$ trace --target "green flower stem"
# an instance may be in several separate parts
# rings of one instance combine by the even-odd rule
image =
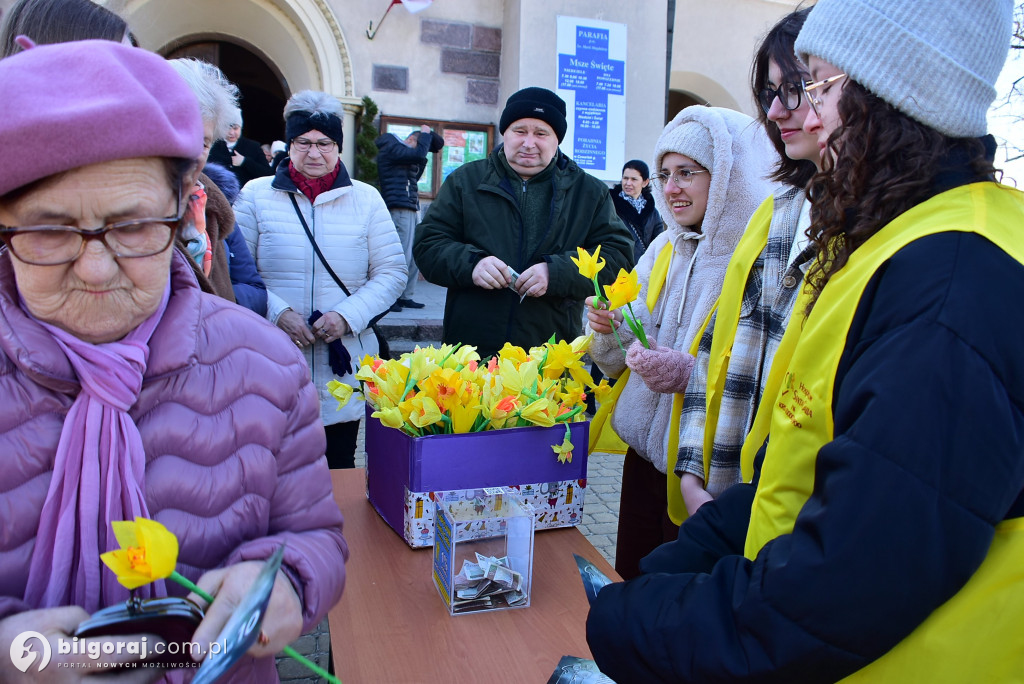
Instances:
[[[287,645],[283,650],[284,654],[296,660],[301,664],[319,676],[326,679],[331,683],[341,684],[341,680],[330,674],[315,663],[300,654],[291,647]],[[215,601],[213,597],[176,571],[172,571],[169,579],[176,582],[191,592],[196,594],[205,600],[209,603]]]
[[[622,341],[620,337],[614,324],[614,319],[612,319],[612,329],[618,344],[622,352],[626,357],[627,352],[623,345]]]
[[[169,577],[169,578],[190,591],[198,595],[209,603],[213,602],[214,598],[189,580],[174,570]]]
[[[319,676],[334,684],[341,684],[340,679],[335,676],[330,674],[325,670],[307,658],[301,655],[290,646],[286,646],[282,652],[286,655],[294,659],[307,668]]]
[[[634,333],[640,340],[642,345],[650,350],[650,344],[648,340],[642,324],[633,311],[630,303],[627,303],[627,307],[629,311],[629,315],[628,317],[630,326]]]

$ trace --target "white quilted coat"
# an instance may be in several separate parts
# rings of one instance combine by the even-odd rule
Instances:
[[[313,204],[292,186],[286,175],[261,177],[245,184],[234,205],[236,217],[268,292],[268,319],[275,323],[284,310],[291,308],[307,320],[313,310],[339,312],[351,330],[342,340],[351,355],[354,369],[365,354],[376,354],[379,348],[373,331],[368,327],[370,319],[389,308],[403,292],[407,278],[407,268],[401,243],[384,202],[376,189],[359,181],[320,193]],[[335,399],[328,394],[325,386],[332,378],[358,387],[353,375],[335,376],[329,366],[327,345],[319,340],[304,353],[321,400],[321,416],[325,425],[362,419],[364,403],[355,395],[347,406],[339,410]],[[323,254],[353,296],[347,297],[318,259],[288,197],[291,193],[295,198]]]

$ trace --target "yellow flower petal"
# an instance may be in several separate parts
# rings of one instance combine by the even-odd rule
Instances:
[[[600,248],[599,244],[592,256],[582,247],[577,247],[578,257],[569,257],[577,267],[580,274],[589,279],[593,279],[602,270],[606,263],[604,259],[599,259]]]
[[[605,293],[608,300],[608,310],[618,309],[635,300],[639,294],[640,290],[640,286],[638,282],[638,276],[635,270],[627,273],[624,269],[620,269],[615,281],[611,284],[604,287]]]
[[[160,523],[144,518],[136,518],[134,522],[126,521],[114,521],[112,526],[116,539],[122,548],[102,554],[101,559],[117,576],[119,582],[127,588],[133,589],[156,580],[168,578],[175,569],[178,552],[178,542],[176,536]]]

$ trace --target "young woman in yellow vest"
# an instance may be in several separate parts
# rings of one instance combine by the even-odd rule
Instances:
[[[817,137],[801,130],[810,107],[801,89],[810,76],[795,56],[794,43],[810,9],[806,8],[787,14],[767,33],[755,55],[751,77],[752,94],[759,107],[759,117],[781,158],[771,177],[784,184],[753,215],[727,269],[721,295],[694,352],[696,360],[691,378],[684,394],[679,430],[678,460],[670,453],[669,501],[669,515],[678,523],[697,508],[741,480],[740,451],[764,389],[773,357],[789,320],[806,270],[816,251],[806,234],[811,222],[810,205],[804,188],[818,169],[820,157]]]
[[[1007,682],[1024,680],[1024,643],[1018,631],[1024,604],[1024,321],[1024,194],[997,182],[985,117],[1009,46],[1013,0],[818,0],[795,44],[814,81],[805,87],[817,112],[806,117],[805,130],[816,133],[825,155],[825,172],[814,179],[812,237],[821,250],[773,364],[762,402],[742,454],[743,470],[755,474],[756,492],[740,524],[732,491],[753,486],[739,484],[701,508],[682,527],[679,539],[646,558],[643,577],[603,588],[592,605],[587,636],[599,667],[618,682]]]
[[[665,127],[656,145],[652,172],[654,200],[667,225],[665,231],[655,238],[636,265],[642,291],[633,309],[656,344],[651,350],[641,346],[624,325],[617,330],[630,354],[626,361],[609,324],[612,317],[621,322],[622,312],[593,309],[593,299],[588,300],[589,326],[596,335],[588,353],[607,376],[620,378],[615,387],[619,394],[611,419],[612,427],[629,447],[624,459],[616,550],[616,569],[625,579],[639,574],[639,560],[659,545],[676,538],[679,528],[667,517],[668,453],[676,454],[679,408],[694,359],[687,351],[718,296],[726,267],[752,213],[775,186],[766,179],[778,159],[762,127],[748,116],[729,110],[694,105],[683,110]],[[628,362],[632,374],[623,377]]]

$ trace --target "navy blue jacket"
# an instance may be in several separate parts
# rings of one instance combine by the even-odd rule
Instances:
[[[374,140],[378,150],[377,159],[378,175],[381,194],[388,208],[419,210],[418,182],[425,168],[430,145],[434,137],[433,133],[419,135],[416,147],[410,147],[393,134],[387,133]]]
[[[741,556],[755,485],[738,485],[702,508],[682,526],[678,540],[657,550],[642,561],[642,577],[602,589],[587,621],[588,640],[600,669],[618,682],[834,682],[876,660],[915,629],[937,607],[958,591],[983,562],[999,521],[1024,515],[1024,398],[1024,320],[1016,309],[1024,298],[1024,267],[987,240],[970,233],[943,233],[919,239],[898,252],[873,277],[858,304],[834,383],[835,439],[818,452],[813,493],[798,516],[794,530],[769,542],[753,562]]]
[[[236,302],[262,316],[267,314],[267,293],[265,284],[259,275],[242,233],[236,226],[225,239],[228,258],[229,273]],[[218,164],[208,163],[204,168],[204,172],[218,187],[224,194],[232,205],[240,190],[239,184],[234,174]]]

